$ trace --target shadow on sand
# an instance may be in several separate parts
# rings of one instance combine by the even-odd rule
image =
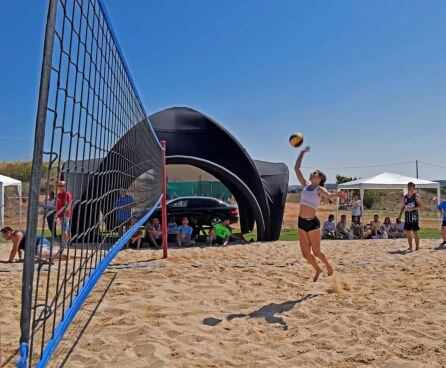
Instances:
[[[64,367],[67,363],[70,357],[100,306],[115,279],[117,274],[113,272],[108,272],[103,274],[76,315],[55,351],[47,367]]]
[[[402,250],[390,251],[388,253],[392,255],[405,255],[413,253],[413,251],[408,249],[406,249]]]
[[[271,324],[280,324],[285,332],[289,328],[281,316],[276,316],[286,312],[292,310],[296,305],[321,295],[322,294],[308,294],[300,299],[284,302],[279,304],[271,303],[260,308],[248,314],[231,314],[226,317],[227,320],[230,321],[234,319],[247,317],[254,318],[263,318],[267,322]],[[212,317],[208,317],[203,320],[203,324],[210,326],[215,326],[219,324],[223,320]]]

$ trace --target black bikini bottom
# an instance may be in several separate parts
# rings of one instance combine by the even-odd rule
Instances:
[[[309,218],[307,219],[300,217],[299,216],[298,223],[298,228],[306,232],[309,232],[320,228],[320,222],[318,218],[316,217]]]

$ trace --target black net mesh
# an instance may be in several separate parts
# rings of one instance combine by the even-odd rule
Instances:
[[[50,0],[46,35],[34,154],[34,168],[31,181],[25,266],[21,325],[23,342],[29,342],[30,352],[29,367],[41,360],[45,349],[91,275],[111,250],[120,245],[118,241],[138,220],[160,201],[162,186],[162,149],[150,125],[127,68],[101,1],[95,0]],[[50,165],[46,175],[41,177],[41,162]],[[45,87],[45,79],[49,80],[49,87]]]

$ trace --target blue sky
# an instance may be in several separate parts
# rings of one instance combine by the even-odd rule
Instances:
[[[313,149],[304,162],[305,166],[326,170],[332,182],[336,173],[365,177],[386,170],[414,176],[414,163],[386,167],[346,168],[352,167],[419,160],[444,166],[444,144],[446,137],[446,21],[446,1],[325,1],[269,0],[217,1],[193,0],[185,1],[105,0],[116,33],[146,110],[149,114],[170,106],[188,106],[199,110],[214,118],[234,134],[255,158],[285,162],[291,166],[298,151],[290,148],[287,142],[291,132],[302,132],[306,141]],[[0,139],[0,160],[29,160],[31,154],[47,1],[0,1],[0,39],[3,51],[0,60],[0,125],[2,132]],[[420,175],[427,178],[446,179],[446,169],[420,164]]]

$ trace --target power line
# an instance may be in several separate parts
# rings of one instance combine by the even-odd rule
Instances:
[[[426,162],[422,161],[419,161],[420,163],[430,166],[439,168],[446,169],[446,167],[444,166],[443,166],[436,164]]]
[[[377,167],[396,166],[407,164],[413,164],[416,162],[414,161],[407,161],[403,162],[400,162],[384,164],[369,165],[359,166],[352,166],[332,167],[324,167],[321,169],[331,170],[352,169],[373,168]],[[301,168],[310,169],[314,168],[315,167],[304,166]]]

